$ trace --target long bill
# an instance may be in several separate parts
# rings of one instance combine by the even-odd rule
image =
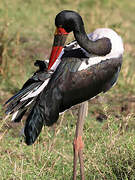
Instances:
[[[64,47],[65,42],[67,38],[67,35],[70,34],[66,32],[64,28],[59,27],[58,29],[57,27],[54,35],[54,40],[51,53],[49,60],[48,70],[50,69],[55,62],[56,60],[59,56],[61,52],[63,47]]]

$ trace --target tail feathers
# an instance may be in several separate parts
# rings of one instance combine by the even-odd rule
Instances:
[[[5,105],[11,103],[13,100],[15,102],[16,100],[16,102],[20,100],[21,98],[26,96],[32,91],[36,90],[42,83],[43,82],[37,82],[35,83],[34,83],[24,88],[23,88],[17,93],[13,96],[7,101],[6,100]]]
[[[51,77],[52,73],[53,72],[48,72],[46,66],[47,68],[47,64],[43,61],[37,60],[35,64],[35,66],[38,66],[39,68],[40,69],[36,71],[31,78],[26,81],[23,86],[22,89],[8,100],[6,101],[4,105],[6,108],[5,112],[7,115],[15,113],[14,114],[13,120],[16,115],[17,115],[19,117],[19,120],[16,121],[19,121],[20,119],[21,118],[17,114],[24,111],[25,112],[24,110],[29,108],[35,101],[37,97],[44,89],[48,83]],[[21,115],[22,117],[22,114]]]
[[[16,111],[29,105],[31,100],[31,103],[39,93],[40,92],[35,93],[36,90],[37,92],[39,88],[40,90],[41,92],[43,89],[45,87],[42,87],[42,90],[40,87],[45,83],[43,82],[37,82],[35,83],[34,83],[27,87],[21,89],[17,94],[12,97],[5,103],[6,109],[5,113],[8,114],[14,113]],[[34,94],[34,96],[29,96],[32,94]],[[28,96],[28,98],[24,98],[26,97]]]
[[[29,103],[32,103],[34,99],[30,98],[32,99],[29,99],[25,101],[21,102],[22,101],[14,101],[9,104],[6,108],[5,114],[6,113],[7,114],[11,114],[21,109],[23,109],[27,107],[29,105],[31,104]]]
[[[35,103],[37,104],[34,104],[32,109],[26,121],[25,127],[24,131],[26,144],[29,145],[33,144],[39,135],[42,129],[44,122],[45,115],[43,113],[42,115],[41,107],[40,107],[38,102]]]
[[[26,113],[27,109],[23,110],[19,110],[14,113],[12,117],[12,121],[15,122],[20,122],[25,113]]]

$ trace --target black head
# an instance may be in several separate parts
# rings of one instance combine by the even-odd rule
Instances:
[[[83,22],[83,21],[80,15],[76,12],[74,11],[64,10],[62,11],[58,14],[56,15],[55,22],[56,27],[60,28],[59,27],[65,28],[64,29],[68,32],[75,31],[79,31],[82,26],[84,25]]]

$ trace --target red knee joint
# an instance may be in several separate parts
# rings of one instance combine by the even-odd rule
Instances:
[[[78,152],[80,149],[83,149],[84,145],[82,138],[82,136],[78,136],[78,137],[74,139],[74,150],[75,148]]]

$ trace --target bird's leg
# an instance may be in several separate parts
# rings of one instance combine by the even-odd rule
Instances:
[[[81,179],[84,180],[85,179],[84,174],[84,167],[83,154],[83,149],[80,149],[79,152],[79,157],[80,167],[80,171]]]
[[[76,148],[75,149],[76,144],[75,146],[76,141],[74,140],[73,144],[74,154],[73,167],[73,180],[76,180],[76,172],[77,166],[78,152]]]
[[[76,180],[76,174],[77,164],[78,154],[80,157],[80,152],[82,152],[83,145],[82,136],[77,136],[79,137],[75,137],[73,145],[74,151],[74,160],[73,175],[73,179]],[[79,159],[81,163],[80,162],[80,166],[82,163],[82,158],[81,160]],[[80,171],[82,171],[81,168]]]
[[[81,104],[79,110],[78,114],[78,118],[77,122],[76,129],[75,137],[73,145],[74,151],[74,160],[73,175],[73,180],[76,180],[76,175],[77,163],[77,159],[79,155],[80,166],[80,169],[81,179],[84,180],[84,170],[83,155],[82,157],[83,152],[82,150],[84,146],[82,139],[83,131],[84,120],[87,113],[88,102],[85,102]]]
[[[80,172],[82,179],[83,180],[84,180],[84,167],[82,153],[84,152],[82,150],[84,146],[82,139],[82,136],[78,136],[77,139],[75,136],[73,147],[74,145],[74,162],[73,175],[73,179],[76,180],[76,176],[77,162],[78,157],[79,155],[80,167]]]

